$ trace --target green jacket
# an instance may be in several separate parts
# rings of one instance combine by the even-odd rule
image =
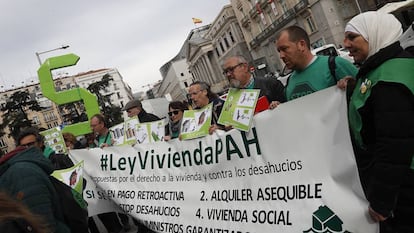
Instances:
[[[359,79],[356,85],[356,90],[352,93],[351,101],[349,107],[349,119],[350,123],[351,131],[356,142],[359,147],[364,148],[365,146],[363,142],[360,134],[362,127],[362,122],[360,114],[358,110],[364,107],[367,100],[370,96],[372,90],[376,84],[380,81],[397,83],[405,85],[414,95],[414,80],[413,76],[414,72],[414,59],[410,58],[394,58],[396,59],[391,59],[385,62],[380,66],[372,72],[364,79],[363,78]],[[395,75],[396,71],[398,71],[398,76]]]
[[[400,48],[398,43],[382,50],[368,60],[360,69],[357,82],[349,103],[349,120],[355,155],[362,186],[372,209],[386,217],[394,215],[395,222],[411,223],[414,215],[414,171],[413,166],[414,144],[414,58],[410,57]]]
[[[61,208],[59,203],[57,194],[51,182],[49,177],[53,170],[52,164],[48,159],[44,157],[41,151],[34,147],[27,149],[18,148],[0,158],[0,191],[4,191],[16,199],[23,201],[33,213],[37,214],[43,217],[48,225],[49,228],[58,233],[70,233],[69,227],[65,225]]]

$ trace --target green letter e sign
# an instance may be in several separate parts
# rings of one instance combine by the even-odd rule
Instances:
[[[91,93],[87,90],[83,88],[73,88],[69,90],[61,91],[57,92],[55,88],[54,82],[52,76],[51,71],[60,68],[76,65],[79,59],[78,55],[72,54],[61,55],[63,56],[52,57],[48,59],[42,64],[38,70],[38,74],[41,88],[43,95],[58,105],[70,103],[78,101],[83,101],[86,111],[89,120],[94,114],[95,114],[100,112],[96,96]],[[69,125],[63,128],[63,132],[68,132],[72,133],[77,136],[89,133],[91,131],[90,128],[89,121],[84,122],[80,122],[75,124]]]

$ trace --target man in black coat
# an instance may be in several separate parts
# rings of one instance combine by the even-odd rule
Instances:
[[[137,116],[138,118],[140,123],[150,122],[160,120],[160,118],[154,114],[148,113],[143,109],[141,101],[137,100],[138,99],[133,99],[127,103],[123,109],[123,110],[127,112],[128,116],[128,117],[132,117]]]
[[[266,96],[270,104],[270,109],[273,106],[286,101],[284,93],[284,87],[282,83],[276,78],[270,77],[253,77],[250,72],[248,63],[245,57],[239,55],[229,57],[224,61],[223,66],[223,73],[229,81],[231,87],[243,89],[260,89],[259,97]]]

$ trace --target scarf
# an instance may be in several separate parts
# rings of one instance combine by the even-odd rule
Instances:
[[[179,135],[181,130],[181,125],[182,119],[180,119],[180,120],[174,123],[175,122],[170,121],[169,123],[170,135],[172,139],[174,138],[178,138]]]
[[[345,28],[345,32],[351,32],[356,33],[360,35],[368,42],[369,46],[369,53],[367,59],[378,52],[381,49],[388,46],[397,41],[402,34],[402,28],[401,24],[395,16],[391,14],[374,11],[369,11],[360,14],[351,19],[347,24]]]

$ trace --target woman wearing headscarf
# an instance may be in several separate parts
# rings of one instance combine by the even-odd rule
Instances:
[[[366,197],[369,202],[368,212],[373,220],[380,223],[380,232],[414,232],[414,158],[414,60],[412,56],[401,48],[398,40],[402,33],[402,28],[400,23],[393,15],[376,12],[366,12],[353,17],[346,26],[344,44],[360,67],[356,80],[356,85],[351,96],[349,106],[349,119],[353,144],[361,181]]]

